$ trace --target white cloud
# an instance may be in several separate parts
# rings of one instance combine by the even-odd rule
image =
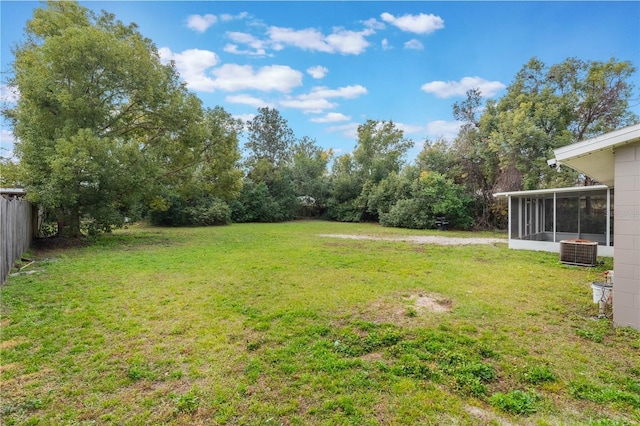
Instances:
[[[255,56],[266,56],[266,47],[265,42],[248,33],[238,32],[227,32],[225,35],[235,43],[246,44],[253,50],[240,50],[236,44],[227,44],[224,49],[225,52],[236,54],[245,54]]]
[[[310,92],[285,99],[280,102],[280,105],[286,107],[300,109],[307,113],[321,113],[325,110],[334,108],[339,105],[328,100],[332,98],[352,99],[367,93],[367,89],[363,86],[359,85],[352,86],[347,86],[336,89],[331,89],[322,86],[314,87]]]
[[[3,84],[0,84],[0,102],[7,103],[12,103],[10,104],[16,103],[19,99],[19,93],[17,87],[7,85]]]
[[[380,22],[374,18],[371,18],[363,22],[364,26],[372,30],[381,30],[386,28],[384,23]]]
[[[458,121],[451,121],[438,120],[430,122],[426,125],[426,131],[429,136],[436,137],[442,137],[446,139],[450,140],[456,137],[463,123]]]
[[[236,15],[226,14],[221,14],[219,18],[223,21],[229,21],[243,19],[249,16],[248,12],[242,12]]]
[[[247,33],[239,32],[227,32],[225,35],[233,41],[239,43],[249,44],[253,47],[263,47],[263,42],[251,34]]]
[[[159,49],[159,53],[162,61],[166,63],[170,61],[174,61],[177,70],[182,78],[191,89],[201,91],[214,91],[217,83],[206,74],[207,69],[214,67],[218,62],[218,56],[213,52],[205,50],[195,49],[190,49],[186,50],[181,53],[174,53],[168,48],[164,47]]]
[[[320,32],[311,28],[300,30],[295,30],[291,28],[276,27],[272,26],[268,31],[271,41],[277,44],[286,45],[291,45],[306,50],[312,50],[330,53],[332,52],[332,48],[326,43],[324,35]]]
[[[412,15],[408,14],[398,17],[386,12],[381,14],[382,20],[391,24],[399,28],[404,31],[419,34],[428,34],[440,29],[444,28],[444,20],[438,16],[431,14],[425,14],[421,13],[418,15]]]
[[[351,120],[351,117],[340,113],[330,112],[325,115],[321,117],[312,118],[310,121],[317,123],[331,123],[338,122],[347,121]]]
[[[218,18],[214,15],[210,14],[204,15],[190,15],[187,20],[187,24],[188,28],[192,29],[201,33],[203,33],[211,26],[216,23]]]
[[[389,43],[387,39],[386,38],[382,40],[381,45],[383,50],[388,50],[392,49],[392,47]]]
[[[315,29],[311,28],[296,30],[289,28],[271,26],[268,31],[272,46],[276,50],[281,50],[287,45],[295,46],[304,50],[318,51],[328,53],[354,54],[355,55],[362,53],[370,45],[365,37],[374,33],[374,30],[369,29],[358,32],[336,28],[333,33],[327,36]]]
[[[226,64],[212,71],[216,78],[214,87],[227,91],[234,91],[250,89],[254,89],[262,91],[271,91],[288,92],[293,88],[302,85],[302,73],[287,66],[279,65],[266,66],[255,70],[249,65]]]
[[[504,84],[498,81],[489,81],[476,76],[477,77],[464,77],[459,82],[453,81],[435,81],[423,84],[420,89],[426,92],[434,94],[436,97],[445,98],[459,96],[465,96],[467,91],[475,88],[479,89],[483,96],[487,97],[491,97],[507,87]]]
[[[393,123],[396,127],[404,132],[404,134],[415,134],[424,133],[426,127],[422,126],[414,125],[396,122]]]
[[[238,55],[259,56],[273,56],[271,55],[267,55],[265,49],[247,50],[240,50],[237,45],[229,43],[224,46],[223,50],[225,52]]]
[[[272,108],[275,106],[267,102],[262,99],[254,97],[249,95],[243,94],[235,95],[226,96],[225,100],[230,103],[240,104],[247,105],[257,108],[266,107]]]
[[[4,158],[13,159],[15,158],[13,152],[15,142],[16,142],[14,134],[10,131],[5,129],[0,129],[0,157]]]
[[[218,89],[228,91],[236,91],[250,89],[265,91],[277,91],[287,93],[293,88],[302,85],[302,73],[287,66],[277,65],[266,66],[255,70],[249,65],[226,64],[214,69],[218,62],[218,57],[214,52],[196,49],[185,50],[181,53],[173,53],[169,48],[163,47],[158,50],[164,64],[173,60],[181,77],[191,89],[199,91],[212,92]]]
[[[290,98],[282,100],[279,102],[281,106],[291,108],[300,109],[307,113],[320,113],[327,109],[333,109],[338,105],[324,98],[310,98],[304,99],[300,97],[296,98]]]
[[[233,115],[234,120],[235,119],[238,119],[245,123],[254,119],[256,115],[257,114],[235,114],[237,115]]]
[[[367,36],[373,34],[373,30],[366,30],[359,32],[344,30],[339,30],[326,37],[328,43],[331,45],[334,50],[342,54],[352,54],[357,55],[366,50],[370,43],[364,38]]]
[[[321,79],[326,76],[329,70],[325,67],[321,66],[316,66],[310,67],[305,71],[314,78],[317,79]]]
[[[333,133],[338,133],[342,136],[348,138],[357,139],[358,136],[357,131],[359,124],[357,123],[348,123],[346,124],[328,127],[326,130]]]
[[[4,145],[13,145],[15,142],[15,138],[13,133],[9,130],[4,129],[0,129],[0,142]]]
[[[313,87],[310,93],[298,96],[302,99],[334,98],[352,99],[368,93],[367,90],[363,85],[351,85],[349,86],[341,87],[337,89],[330,89],[323,86]]]
[[[416,39],[412,39],[404,43],[404,47],[405,49],[418,50],[422,50],[423,46],[421,42]]]

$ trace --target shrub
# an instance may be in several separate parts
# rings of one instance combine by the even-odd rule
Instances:
[[[442,174],[423,172],[413,184],[411,190],[411,197],[398,200],[387,212],[381,210],[379,213],[381,225],[417,229],[436,228],[436,219],[440,216],[446,217],[452,227],[460,229],[468,229],[473,223],[471,207],[471,199],[464,191],[462,187],[447,179]]]
[[[151,224],[159,226],[198,226],[225,225],[231,223],[231,210],[227,203],[219,199],[203,197],[185,200],[175,195],[168,198],[170,205],[164,210],[152,210],[149,215]]]
[[[238,199],[231,203],[231,215],[233,222],[243,223],[250,222],[278,222],[293,219],[297,210],[298,202],[292,190],[291,182],[284,180],[277,181],[272,184],[273,190],[264,182],[256,183],[250,180],[245,180],[242,190]]]

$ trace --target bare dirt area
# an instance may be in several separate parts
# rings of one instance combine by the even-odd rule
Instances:
[[[507,241],[503,239],[493,238],[463,238],[455,237],[433,236],[417,236],[395,237],[382,237],[363,235],[335,234],[319,234],[320,237],[345,239],[360,240],[385,241],[404,241],[419,244],[452,245],[478,245],[487,244],[506,243]]]
[[[384,323],[404,324],[412,322],[414,318],[431,313],[445,315],[453,310],[453,301],[440,295],[419,290],[416,290],[408,294],[397,294],[381,299],[375,300],[362,309],[359,313],[365,319],[377,322]]]
[[[452,301],[448,299],[441,297],[437,295],[431,295],[416,294],[409,296],[408,300],[414,303],[417,309],[432,312],[447,312],[451,311],[452,307]]]
[[[40,252],[44,252],[71,249],[69,248],[85,247],[90,245],[90,242],[84,238],[70,238],[58,236],[52,236],[50,237],[42,237],[34,239],[32,245],[33,249]]]

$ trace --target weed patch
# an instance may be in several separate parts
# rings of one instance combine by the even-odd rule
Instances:
[[[624,390],[610,386],[601,386],[585,381],[574,381],[569,383],[569,391],[572,396],[578,399],[582,399],[587,400],[601,404],[608,403],[620,403],[627,404],[635,408],[640,408],[640,393],[637,388],[631,391]]]
[[[188,392],[184,394],[180,395],[174,397],[176,405],[176,412],[181,413],[191,413],[195,412],[200,404],[200,399],[197,395],[197,390],[192,389]]]
[[[557,376],[553,373],[549,367],[545,365],[535,365],[528,367],[524,374],[523,380],[533,385],[538,385],[542,383],[549,382],[553,382],[557,380]]]
[[[494,406],[506,412],[519,415],[526,415],[536,413],[538,403],[541,399],[540,395],[534,392],[528,392],[517,390],[515,390],[508,393],[497,393],[491,396],[490,403]]]

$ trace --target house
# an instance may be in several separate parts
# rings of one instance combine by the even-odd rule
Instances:
[[[640,124],[638,124],[555,150],[555,159],[559,164],[568,166],[610,187],[615,189],[613,224],[614,234],[614,268],[615,274],[613,308],[614,322],[618,325],[640,329]]]
[[[507,197],[509,201],[509,247],[516,248],[559,251],[560,240],[571,238],[589,240],[598,242],[598,255],[613,256],[615,275],[613,305],[613,320],[616,325],[633,327],[640,330],[640,123],[554,150],[555,158],[548,161],[551,166],[572,168],[603,184],[598,186],[501,193],[494,195]]]

